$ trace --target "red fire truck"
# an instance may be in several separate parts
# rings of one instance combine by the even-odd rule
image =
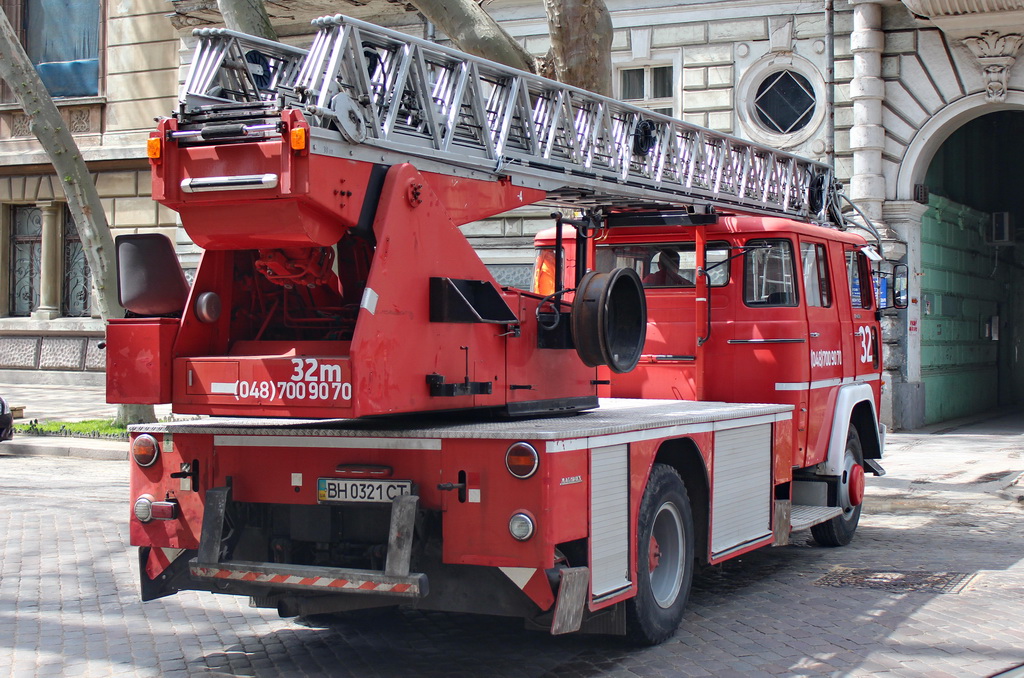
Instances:
[[[186,281],[169,240],[156,234],[118,237],[119,296],[129,314],[108,324],[108,399],[112,402],[168,404],[199,419],[133,427],[131,435],[131,541],[138,549],[144,601],[190,589],[245,596],[286,616],[396,605],[517,616],[554,634],[578,631],[625,634],[638,643],[658,643],[673,634],[682,616],[696,562],[716,564],[758,548],[788,543],[791,531],[809,526],[822,544],[848,543],[858,522],[866,469],[878,473],[885,437],[877,418],[881,371],[878,316],[864,238],[824,224],[837,218],[831,172],[826,166],[694,126],[345,17],[325,17],[309,51],[220,29],[203,29],[175,116],[161,120],[148,145],[155,199],[174,210],[204,253],[193,281]],[[538,202],[580,211],[582,218],[559,219],[537,267],[544,288],[528,291],[498,285],[457,226]]]

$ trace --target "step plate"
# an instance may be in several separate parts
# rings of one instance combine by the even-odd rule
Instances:
[[[339,593],[380,594],[408,598],[421,598],[427,594],[427,579],[425,574],[414,573],[404,576],[390,576],[382,572],[375,571],[239,561],[204,565],[193,559],[190,563],[190,573],[195,578],[254,584],[291,589],[300,589]]]
[[[791,529],[794,533],[799,530],[807,529],[813,525],[819,524],[838,516],[843,513],[843,509],[839,507],[807,506],[806,505],[794,505],[792,508],[791,519]]]

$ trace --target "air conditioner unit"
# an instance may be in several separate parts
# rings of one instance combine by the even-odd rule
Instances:
[[[988,242],[995,245],[1008,245],[1013,244],[1014,234],[1010,212],[994,212],[991,216],[991,225]]]

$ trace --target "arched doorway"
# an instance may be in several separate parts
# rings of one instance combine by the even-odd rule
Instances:
[[[1024,296],[1020,292],[1024,257],[1016,242],[1016,224],[1024,225],[1024,110],[995,110],[963,122],[938,147],[925,168],[922,184],[928,188],[928,208],[921,220],[919,256],[920,290],[920,377],[925,389],[924,424],[982,412],[1019,401],[1024,393],[1023,333],[1016,328],[1024,319]]]

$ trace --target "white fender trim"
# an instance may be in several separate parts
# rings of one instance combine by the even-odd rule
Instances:
[[[877,417],[871,385],[863,383],[856,383],[841,387],[837,396],[828,454],[822,471],[823,475],[838,475],[842,473],[845,450],[845,445],[854,407],[863,402],[868,402],[872,413],[872,418],[877,429]],[[880,438],[879,442],[881,448],[884,441]],[[877,433],[881,438],[881,431]]]

